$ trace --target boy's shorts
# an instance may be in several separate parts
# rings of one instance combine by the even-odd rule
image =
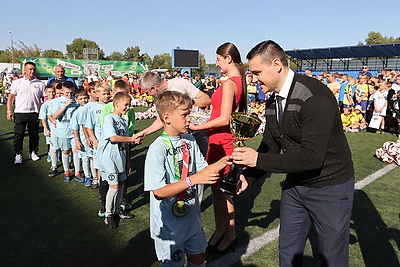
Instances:
[[[103,171],[101,171],[101,176],[102,180],[107,181],[109,185],[119,185],[117,184],[121,181],[126,181],[127,179],[126,173],[125,172],[121,173],[107,173]]]
[[[47,136],[46,138],[46,142],[47,144],[47,140],[49,141],[50,149],[50,150],[55,151],[60,149],[59,144],[59,138],[54,134],[52,134],[49,138],[50,139],[47,139]]]
[[[73,138],[58,137],[58,145],[60,149],[64,151],[66,150],[70,150],[72,147],[71,142]]]
[[[202,227],[200,231],[189,238],[183,243],[175,245],[171,244],[172,241],[167,241],[159,239],[154,239],[156,253],[158,258],[158,260],[162,261],[162,266],[178,266],[180,267],[185,265],[185,254],[191,254],[196,255],[204,252],[207,246],[207,242],[203,228]]]

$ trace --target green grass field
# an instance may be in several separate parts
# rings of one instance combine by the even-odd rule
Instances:
[[[84,188],[82,184],[76,182],[64,183],[62,174],[51,180],[47,178],[49,167],[45,157],[46,149],[43,136],[41,135],[40,162],[25,160],[22,166],[13,166],[14,155],[12,151],[13,124],[5,119],[5,106],[0,106],[0,132],[6,133],[0,136],[0,266],[160,266],[156,258],[152,241],[149,235],[149,196],[143,189],[143,166],[148,145],[156,138],[156,134],[147,137],[142,144],[135,146],[133,150],[132,165],[135,171],[129,178],[129,185],[127,197],[134,207],[135,219],[120,221],[120,227],[112,231],[106,228],[102,219],[97,217],[99,202],[97,190]],[[399,200],[400,170],[396,169],[356,193],[351,224],[350,266],[399,266],[400,254],[400,204]],[[267,179],[260,180],[242,195],[235,197],[237,230],[240,245],[245,245],[252,239],[279,225],[279,212],[280,184],[285,176],[274,174]],[[362,132],[347,134],[353,154],[357,182],[386,165],[373,157],[374,151],[386,141],[396,139],[388,134],[382,135]],[[239,262],[235,266],[278,266],[277,240]],[[213,217],[209,187],[205,192],[202,207],[202,216],[207,238],[213,233]],[[315,245],[312,234],[305,251],[305,266],[318,266],[318,257],[313,255],[311,247]],[[153,120],[137,121],[136,128],[140,130],[150,124]],[[256,147],[262,137],[258,136],[246,144]],[[214,260],[216,255],[206,254],[207,262]],[[27,159],[27,138],[25,138],[24,155]]]

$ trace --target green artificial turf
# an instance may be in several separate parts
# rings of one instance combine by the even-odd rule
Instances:
[[[51,180],[47,178],[50,165],[46,161],[46,148],[42,134],[39,154],[42,158],[37,163],[25,159],[22,166],[13,166],[14,155],[12,151],[13,124],[5,119],[5,105],[0,107],[0,151],[0,266],[160,266],[156,258],[153,243],[149,234],[149,197],[147,192],[143,192],[143,166],[147,148],[158,135],[154,134],[146,137],[143,143],[134,147],[131,160],[134,171],[129,177],[129,184],[127,199],[133,204],[135,217],[130,220],[121,221],[119,227],[114,230],[107,229],[101,219],[97,217],[99,202],[97,190],[89,189],[76,182],[64,183],[62,174]],[[399,169],[397,168],[377,181],[356,193],[351,230],[350,266],[396,266],[399,262],[399,246],[400,242],[399,225]],[[257,237],[279,225],[279,213],[280,183],[285,179],[283,174],[274,174],[269,177],[260,180],[240,196],[234,198],[236,210],[236,223],[239,245],[245,245],[253,238]],[[357,182],[386,165],[373,157],[374,150],[386,141],[396,139],[388,134],[383,135],[362,132],[347,134],[353,157]],[[238,262],[236,266],[278,266],[277,240],[252,255]],[[206,234],[209,238],[214,230],[213,213],[209,188],[206,188],[202,204],[202,217]],[[317,257],[313,257],[309,241],[305,251],[305,266],[314,266],[318,261]],[[139,131],[151,124],[152,120],[136,121],[136,127]],[[248,146],[256,147],[261,139],[260,135],[246,142]],[[28,138],[25,138],[23,157],[27,159]],[[207,254],[206,258],[208,262],[212,261],[217,255]]]

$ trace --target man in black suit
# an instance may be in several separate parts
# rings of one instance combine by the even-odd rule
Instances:
[[[348,266],[349,229],[354,189],[354,172],[350,149],[343,131],[335,97],[327,87],[317,80],[306,76],[296,74],[289,68],[286,56],[282,48],[274,41],[264,41],[253,48],[247,55],[251,72],[258,80],[265,92],[274,91],[266,106],[266,127],[262,141],[257,151],[246,147],[237,148],[233,154],[234,163],[249,166],[242,174],[249,180],[263,176],[266,172],[287,173],[281,196],[280,211],[280,226],[279,249],[281,266],[301,266],[304,247],[311,224],[315,226],[318,236],[321,266]],[[247,187],[245,182],[240,190]]]

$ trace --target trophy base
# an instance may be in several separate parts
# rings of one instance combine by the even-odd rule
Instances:
[[[220,191],[227,194],[234,196],[236,195],[237,183],[233,183],[228,181],[221,180],[219,188]]]

